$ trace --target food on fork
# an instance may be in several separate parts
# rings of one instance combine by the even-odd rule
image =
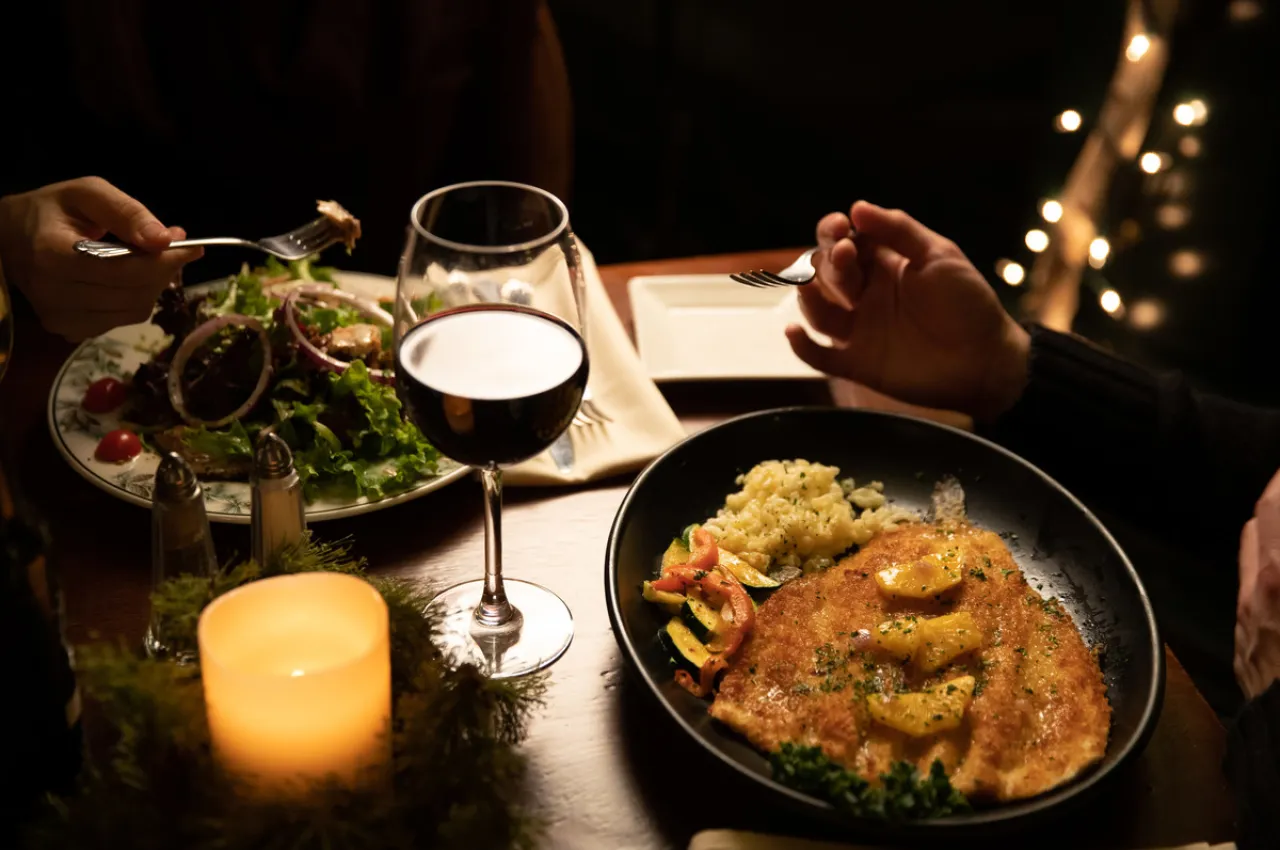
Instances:
[[[322,215],[330,220],[343,234],[342,240],[349,254],[354,248],[356,242],[362,234],[360,222],[349,212],[336,201],[317,201],[317,209]]]

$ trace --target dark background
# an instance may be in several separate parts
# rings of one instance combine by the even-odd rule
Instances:
[[[806,244],[818,217],[860,198],[902,208],[956,241],[994,282],[994,260],[1009,256],[1031,267],[1022,234],[1039,223],[1038,203],[1058,190],[1100,105],[1121,48],[1124,2],[1087,0],[1075,3],[771,2],[646,0],[622,3],[554,0],[552,6],[564,45],[575,102],[576,150],[572,212],[578,232],[602,262]],[[1125,219],[1137,221],[1142,237],[1086,282],[1076,330],[1143,363],[1186,370],[1202,386],[1263,403],[1280,402],[1280,383],[1272,379],[1274,325],[1279,305],[1267,250],[1276,231],[1277,145],[1280,141],[1280,57],[1275,4],[1248,22],[1232,22],[1228,2],[1183,2],[1169,66],[1145,149],[1175,152],[1172,171],[1183,175],[1191,221],[1177,232],[1160,231],[1151,217],[1165,198],[1134,165],[1120,170],[1101,232],[1114,234]],[[1163,322],[1145,331],[1103,314],[1093,293],[1115,287],[1128,303],[1147,296],[1163,303]],[[1203,151],[1194,161],[1178,156],[1174,104],[1198,96],[1209,104],[1209,122],[1196,130]],[[1177,279],[1168,270],[1169,254],[1188,247],[1205,256],[1205,272],[1192,279]],[[1053,132],[1053,117],[1067,107],[1081,111],[1086,125],[1074,135]],[[996,284],[1011,308],[1018,290]]]
[[[861,198],[904,209],[956,241],[993,281],[999,256],[1032,265],[1022,235],[1039,222],[1039,202],[1056,194],[1096,116],[1121,49],[1125,0],[954,3],[919,0],[549,0],[564,50],[573,102],[573,179],[569,199],[575,228],[601,263],[807,244],[818,217]],[[522,178],[545,154],[517,130],[528,114],[547,115],[533,95],[551,88],[507,71],[535,17],[535,0],[390,0],[368,5],[338,0],[228,0],[216,10],[141,0],[48,0],[8,27],[0,74],[7,82],[0,194],[86,174],[101,174],[194,235],[267,236],[306,220],[313,197],[337,197],[366,222],[366,234],[354,256],[333,258],[348,268],[393,274],[409,204],[424,191],[462,179]],[[1151,180],[1130,163],[1117,173],[1102,229],[1116,247],[1105,269],[1086,278],[1076,330],[1142,363],[1185,370],[1201,386],[1257,402],[1280,403],[1280,383],[1272,379],[1274,325],[1280,303],[1267,253],[1277,225],[1280,47],[1274,1],[1250,21],[1231,20],[1243,0],[1181,0],[1168,73],[1145,148],[1173,153],[1171,170]],[[1160,301],[1164,320],[1146,330],[1100,311],[1096,293],[1113,286],[1130,306],[1143,298]],[[1172,106],[1193,96],[1205,99],[1210,113],[1194,160],[1175,153],[1185,131],[1172,120]],[[219,250],[188,270],[188,281],[220,276],[250,257]],[[1188,207],[1190,223],[1174,232],[1156,227],[1154,210],[1172,199]],[[1203,258],[1203,272],[1185,279],[1170,274],[1170,255],[1189,248]],[[1067,107],[1085,116],[1080,133],[1056,133],[1052,119]],[[1011,309],[1021,291],[994,283]],[[1114,237],[1123,227],[1139,237],[1126,248]]]

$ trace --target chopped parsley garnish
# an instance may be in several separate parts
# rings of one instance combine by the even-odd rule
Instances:
[[[984,570],[981,568],[971,568],[968,573],[978,580],[985,582],[987,579]]]
[[[774,779],[794,789],[826,801],[850,815],[892,821],[913,820],[938,817],[970,811],[967,799],[952,786],[940,760],[934,760],[927,776],[921,776],[915,766],[905,761],[895,762],[888,772],[880,775],[880,784],[875,786],[828,758],[820,747],[807,747],[788,742],[769,757]]]

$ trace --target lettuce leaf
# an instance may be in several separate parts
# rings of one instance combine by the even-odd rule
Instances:
[[[364,363],[357,360],[342,373],[328,375],[327,395],[313,403],[275,403],[282,422],[279,432],[295,451],[295,464],[304,482],[304,492],[309,501],[325,493],[349,497],[365,496],[375,499],[411,488],[422,478],[436,471],[439,454],[414,425],[401,417],[401,406],[392,387],[373,382]]]
[[[183,442],[194,452],[207,455],[220,461],[253,458],[253,443],[243,424],[237,419],[223,430],[211,430],[203,426],[188,428],[183,432]]]

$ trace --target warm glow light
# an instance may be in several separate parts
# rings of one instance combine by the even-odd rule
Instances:
[[[1010,286],[1018,286],[1025,280],[1025,269],[1021,264],[1007,259],[997,260],[996,267],[997,274]]]
[[[1164,167],[1164,159],[1161,154],[1154,152],[1147,152],[1142,154],[1139,160],[1139,166],[1146,174],[1156,174]]]
[[[1060,132],[1074,132],[1080,128],[1082,124],[1082,118],[1079,112],[1073,109],[1068,109],[1059,114],[1056,119],[1055,124],[1056,129]]]
[[[1179,229],[1188,223],[1190,216],[1189,208],[1181,204],[1166,204],[1157,208],[1155,215],[1156,220],[1160,227],[1169,230]]]
[[[1042,216],[1047,222],[1054,223],[1058,222],[1062,218],[1063,210],[1061,203],[1055,200],[1047,200],[1042,204],[1041,211]]]
[[[1188,158],[1196,158],[1201,152],[1202,148],[1200,140],[1197,136],[1188,135],[1179,140],[1178,145],[1179,152],[1184,156]]]
[[[1119,293],[1112,289],[1108,289],[1101,293],[1099,300],[1100,305],[1105,312],[1114,315],[1122,306],[1122,301]]]
[[[1228,17],[1232,22],[1243,23],[1251,21],[1261,16],[1263,12],[1262,4],[1256,0],[1232,0],[1228,7]]]
[[[1096,237],[1091,242],[1089,246],[1089,262],[1092,267],[1097,268],[1101,268],[1108,258],[1110,251],[1110,244],[1106,238],[1102,237]]]
[[[1164,309],[1161,303],[1153,299],[1143,299],[1132,304],[1128,311],[1130,323],[1136,328],[1142,330],[1148,330],[1157,326],[1163,321]]]
[[[257,580],[220,596],[205,608],[198,622],[198,644],[209,731],[215,756],[225,768],[253,783],[263,795],[287,794],[297,778],[318,778],[333,774],[350,785],[375,776],[389,763],[389,727],[391,712],[391,681],[388,611],[381,595],[365,581],[345,574],[313,572]]]
[[[1146,55],[1151,46],[1151,39],[1145,33],[1139,33],[1132,37],[1126,49],[1125,54],[1127,59],[1132,62],[1138,62]]]
[[[1027,232],[1025,236],[1025,243],[1028,249],[1036,253],[1043,252],[1047,247],[1049,243],[1049,238],[1045,231],[1038,229],[1032,229]]]
[[[1203,100],[1195,99],[1190,101],[1177,104],[1173,111],[1174,120],[1180,125],[1189,127],[1203,125],[1207,119],[1207,106]]]
[[[1169,270],[1175,276],[1185,278],[1195,277],[1202,273],[1204,266],[1204,256],[1195,250],[1182,249],[1171,254],[1169,260]]]

